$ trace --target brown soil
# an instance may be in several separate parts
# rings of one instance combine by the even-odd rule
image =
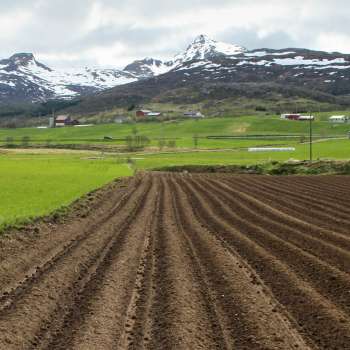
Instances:
[[[175,349],[214,349],[263,350],[274,349],[345,350],[350,348],[350,177],[288,177],[151,173],[141,174],[108,187],[77,203],[69,216],[62,220],[38,223],[4,236],[0,241],[0,349],[146,349],[158,350]]]

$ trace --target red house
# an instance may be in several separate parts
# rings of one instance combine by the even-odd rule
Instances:
[[[136,112],[136,116],[139,117],[143,117],[147,116],[151,113],[153,112],[149,110],[139,110],[137,111]]]
[[[301,116],[300,114],[282,114],[281,117],[281,119],[294,120],[299,120]]]
[[[79,125],[79,123],[78,121],[73,119],[68,115],[60,115],[55,118],[55,127],[59,127],[70,126]]]

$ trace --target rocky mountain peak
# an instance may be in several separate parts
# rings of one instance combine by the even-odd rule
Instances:
[[[18,66],[26,66],[31,62],[35,62],[35,58],[33,54],[31,53],[17,53],[13,55],[9,58],[9,60],[10,62],[15,64]]]
[[[214,42],[214,40],[213,40],[206,35],[205,34],[201,34],[195,38],[192,44],[204,44],[208,42],[209,43]]]
[[[29,70],[37,69],[46,71],[50,71],[52,70],[43,64],[37,61],[32,53],[17,53],[8,58],[9,59],[0,60],[0,65],[5,66],[1,68],[9,72],[22,70],[26,72]]]
[[[147,58],[141,60],[137,60],[128,65],[124,68],[124,72],[127,72],[132,74],[137,77],[142,79],[147,78],[167,72],[169,70],[167,64],[161,61],[162,60],[154,59],[149,57],[145,57]]]
[[[208,37],[207,35],[202,34],[197,36],[194,40],[188,47],[184,53],[178,54],[175,58],[175,62],[179,63],[186,62],[194,60],[198,60],[209,59],[213,57],[224,56],[232,56],[243,53],[246,49],[238,45],[224,43],[222,42],[216,41]]]

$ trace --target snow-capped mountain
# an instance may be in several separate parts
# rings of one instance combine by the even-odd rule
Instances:
[[[312,101],[320,105],[325,104],[334,108],[350,107],[350,54],[332,53],[293,48],[279,50],[263,49],[248,51],[243,49],[236,53],[228,55],[222,54],[198,55],[199,59],[193,59],[184,52],[183,57],[189,57],[176,64],[172,61],[170,70],[163,74],[151,76],[134,83],[118,86],[105,93],[85,98],[76,106],[71,108],[71,111],[87,112],[91,113],[103,110],[118,105],[123,107],[133,104],[143,104],[151,102],[164,103],[196,104],[202,102],[207,105],[220,105],[226,98],[230,104],[235,99],[239,103],[240,99],[251,100],[253,105],[260,100],[270,100],[272,105],[287,102],[292,103],[293,99]],[[225,111],[218,108],[217,115],[225,115]]]
[[[33,102],[46,100],[52,98],[69,98],[101,91],[105,89],[164,74],[190,61],[209,59],[215,57],[236,55],[246,51],[241,47],[215,41],[204,35],[200,35],[188,47],[183,53],[178,54],[171,60],[165,62],[151,58],[136,61],[126,66],[123,70],[115,69],[94,69],[90,68],[72,69],[52,69],[37,61],[32,53],[21,53],[13,55],[8,59],[0,60],[0,101],[16,100],[20,101],[24,100]]]
[[[15,100],[25,100],[38,101],[45,100],[49,98],[70,98],[79,95],[103,90],[117,85],[129,83],[137,80],[137,77],[130,73],[115,69],[93,69],[87,68],[62,70],[52,69],[37,61],[32,53],[20,53],[12,56],[8,59],[0,60],[0,100],[4,100],[8,99]]]
[[[173,59],[164,61],[152,58],[134,61],[122,70],[114,69],[83,68],[79,69],[52,69],[37,61],[32,54],[16,54],[8,59],[0,60],[0,102],[45,101],[49,99],[65,99],[92,94],[110,88],[132,84],[133,96],[137,96],[138,92],[133,90],[140,88],[143,94],[147,80],[152,87],[152,93],[157,91],[159,86],[163,92],[180,86],[185,88],[197,84],[207,84],[274,83],[307,88],[337,95],[350,95],[350,55],[338,53],[331,53],[301,49],[286,49],[276,50],[268,49],[248,50],[240,46],[216,41],[204,35],[200,35],[190,44],[184,52],[175,55]],[[151,78],[157,78],[154,82]]]
[[[146,78],[163,74],[169,71],[174,67],[173,62],[163,62],[163,61],[151,58],[146,58],[144,59],[135,61],[124,68],[124,72],[130,73],[138,77],[139,79]]]
[[[216,41],[211,39],[205,35],[200,35],[194,40],[192,44],[188,46],[187,50],[183,53],[176,55],[172,63],[177,66],[185,62],[197,60],[202,60],[219,57],[220,56],[225,56],[229,57],[238,55],[247,51],[246,49],[240,46]]]
[[[126,67],[124,71],[133,73],[144,78],[155,76],[166,73],[174,69],[181,67],[184,63],[194,61],[206,60],[219,57],[231,57],[246,52],[247,50],[240,46],[216,41],[211,39],[205,35],[199,35],[187,48],[185,51],[178,54],[171,60],[165,62],[151,58],[136,61]]]

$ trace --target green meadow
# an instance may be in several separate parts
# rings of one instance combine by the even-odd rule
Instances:
[[[158,139],[175,139],[177,148],[192,148],[194,134],[198,137],[199,147],[204,148],[222,148],[241,147],[236,141],[232,147],[232,140],[208,139],[208,136],[233,136],[266,135],[268,140],[268,135],[289,135],[292,139],[301,136],[307,136],[309,128],[308,122],[304,122],[280,120],[278,116],[245,116],[243,117],[221,118],[210,118],[202,120],[185,120],[166,122],[146,122],[134,124],[116,124],[96,125],[89,127],[73,127],[50,129],[24,128],[14,129],[0,129],[0,143],[11,137],[14,143],[20,144],[24,137],[28,137],[31,143],[72,144],[92,144],[123,145],[125,137],[134,133],[146,136],[151,140],[151,146],[158,146]],[[346,136],[350,128],[350,124],[332,124],[328,122],[328,117],[334,113],[320,113],[316,115],[317,119],[313,124],[314,133],[315,137]],[[281,140],[271,137],[269,144],[280,144]],[[267,143],[257,139],[254,144],[258,145]],[[104,140],[105,136],[114,140]],[[343,112],[336,112],[337,115]],[[244,139],[242,142],[244,147]]]
[[[44,155],[16,154],[14,155],[0,155],[0,191],[1,195],[0,206],[0,226],[22,222],[33,217],[43,216],[67,205],[79,197],[91,191],[100,187],[116,178],[131,175],[131,169],[125,164],[116,164],[114,160],[89,160],[85,156],[69,155]]]
[[[294,147],[296,151],[280,152],[249,152],[245,149],[237,150],[198,151],[182,152],[162,152],[150,154],[140,153],[129,156],[134,160],[134,166],[138,169],[146,169],[159,168],[165,166],[190,165],[221,165],[242,164],[249,165],[273,161],[304,160],[309,160],[309,144],[290,143],[288,146]],[[350,140],[345,139],[343,140],[326,140],[313,143],[313,160],[323,160],[327,159],[334,160],[350,160]]]

